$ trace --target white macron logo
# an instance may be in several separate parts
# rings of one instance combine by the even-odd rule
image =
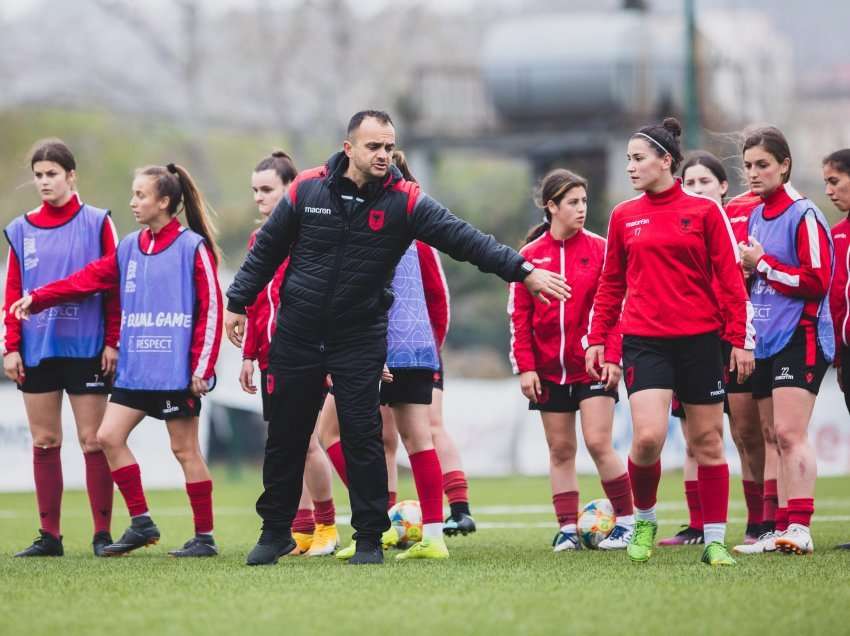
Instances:
[[[775,376],[775,380],[794,380],[794,376],[790,372],[790,367],[782,367],[779,375]]]
[[[649,224],[650,222],[648,218],[641,219],[625,223],[625,227],[628,228]]]
[[[332,215],[332,210],[328,208],[305,206],[304,211],[306,213],[313,214],[328,215]]]

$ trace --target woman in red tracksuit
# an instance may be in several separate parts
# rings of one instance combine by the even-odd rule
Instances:
[[[319,445],[316,432],[311,438],[306,461],[302,494],[292,528],[292,534],[297,546],[290,555],[322,556],[332,554],[339,542],[335,521],[335,509],[332,494],[332,481],[330,463]],[[270,396],[273,390],[274,377],[268,374],[270,343],[276,326],[276,317],[280,302],[280,287],[283,282],[288,262],[287,258],[278,270],[272,280],[258,296],[254,304],[246,308],[247,319],[243,347],[243,362],[239,379],[242,390],[256,395],[257,389],[253,381],[255,360],[260,368],[263,417],[268,421],[270,414]],[[253,172],[251,182],[255,202],[264,220],[271,214],[291,183],[297,177],[297,171],[291,158],[283,151],[276,151],[258,163]],[[256,230],[249,239],[249,249],[254,245]]]
[[[628,466],[634,497],[636,524],[627,552],[634,562],[644,562],[652,556],[657,530],[655,507],[661,471],[660,456],[667,433],[671,399],[674,390],[684,405],[688,421],[688,441],[698,465],[698,485],[703,514],[705,543],[702,561],[713,566],[735,564],[724,543],[728,508],[729,476],[723,445],[724,362],[721,353],[721,338],[733,344],[728,367],[741,383],[752,373],[754,343],[751,322],[751,310],[740,269],[738,252],[728,220],[716,201],[686,192],[673,176],[682,158],[679,142],[681,128],[677,120],[668,117],[662,124],[644,127],[631,136],[627,150],[627,172],[634,188],[643,194],[618,205],[611,214],[604,268],[595,299],[586,354],[587,370],[593,378],[606,359],[606,341],[618,326],[623,335],[623,361],[634,431]]]
[[[613,417],[621,371],[621,338],[615,329],[608,334],[601,377],[591,378],[585,370],[582,340],[586,335],[592,302],[604,261],[605,239],[584,229],[587,210],[587,181],[566,169],[556,169],[546,175],[540,184],[538,205],[543,209],[545,221],[531,230],[520,253],[535,266],[558,272],[571,284],[572,295],[568,300],[547,304],[538,303],[522,285],[511,284],[508,306],[511,336],[511,360],[514,372],[520,374],[521,391],[529,400],[529,409],[540,411],[550,454],[550,474],[554,507],[560,528],[553,541],[554,552],[581,548],[576,526],[580,502],[575,464],[576,450],[576,412],[580,411],[585,443],[596,465],[605,491],[614,508],[617,524],[610,536],[600,543],[600,549],[625,549],[632,532],[634,521],[629,477],[612,444]]]

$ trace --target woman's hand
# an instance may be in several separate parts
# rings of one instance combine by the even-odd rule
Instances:
[[[603,379],[600,372],[604,370],[605,363],[604,354],[604,345],[594,345],[587,348],[585,353],[586,373],[594,380],[599,381]]]
[[[30,309],[33,300],[31,295],[26,295],[16,301],[10,306],[9,313],[14,315],[19,320],[28,320],[30,315]]]
[[[118,350],[116,348],[106,345],[102,353],[101,367],[102,371],[105,376],[112,376],[116,371],[119,354]]]
[[[386,364],[385,364],[382,371],[381,381],[385,383],[393,383],[394,377],[390,371]]]
[[[247,318],[245,314],[240,314],[225,310],[224,321],[225,330],[228,338],[234,346],[241,348],[245,331]]]
[[[754,369],[755,363],[753,351],[733,347],[730,356],[730,373],[735,373],[737,369],[737,381],[739,384],[745,382],[752,374]]]
[[[25,371],[22,358],[19,352],[10,352],[5,355],[3,359],[4,372],[7,378],[16,383],[22,384],[25,378]]]
[[[542,390],[540,379],[536,371],[528,371],[520,374],[520,380],[521,390],[524,396],[532,402],[537,403]]]
[[[750,236],[748,243],[743,242],[739,243],[739,247],[742,263],[745,273],[749,272],[751,274],[755,269],[760,259],[764,256],[765,252],[763,247],[754,237]]]
[[[617,364],[609,362],[604,362],[600,380],[605,383],[605,389],[609,391],[616,389],[622,376],[622,368]]]
[[[191,384],[190,389],[191,393],[198,397],[205,395],[209,391],[209,387],[207,381],[200,377],[196,376],[192,376]]]
[[[257,393],[257,387],[253,384],[254,368],[254,362],[250,359],[245,359],[242,363],[239,376],[239,382],[243,391],[252,395]]]

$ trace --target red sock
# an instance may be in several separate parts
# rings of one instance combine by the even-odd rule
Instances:
[[[325,525],[327,526],[335,524],[335,508],[333,498],[326,501],[314,501],[314,511],[313,515],[315,523]]]
[[[764,523],[775,523],[778,504],[777,479],[769,479],[764,481],[763,510],[762,518]]]
[[[576,524],[578,517],[579,495],[579,491],[567,491],[553,495],[552,500],[558,522],[560,527],[570,524]]]
[[[760,525],[763,520],[764,485],[753,481],[743,480],[743,490],[747,508],[747,525]]]
[[[111,528],[111,521],[113,505],[114,484],[105,454],[101,451],[84,453],[86,473],[86,486],[94,523],[94,532],[109,532]]]
[[[694,480],[684,481],[685,494],[690,517],[689,526],[694,529],[703,530],[703,520],[698,487],[698,481]]]
[[[651,465],[645,466],[635,464],[629,456],[628,463],[628,473],[630,478],[633,495],[634,506],[643,510],[649,509],[655,506],[657,499],[657,491],[661,475],[661,464],[660,460]]]
[[[442,523],[442,500],[443,494],[442,473],[437,452],[433,449],[413,453],[409,458],[422,513],[422,524],[437,523]]]
[[[703,524],[726,523],[728,516],[729,486],[729,471],[727,463],[708,466],[698,465],[698,487],[703,519]]]
[[[309,509],[299,508],[297,511],[291,527],[292,532],[295,532],[305,534],[313,534],[315,527],[314,516],[313,511]]]
[[[61,461],[61,446],[47,448],[33,447],[33,468],[37,503],[40,517],[40,528],[58,538],[60,534],[60,523],[61,503],[63,492],[63,479]]]
[[[336,441],[327,448],[326,452],[331,462],[344,485],[348,488],[348,480],[346,464],[341,443],[341,441]]]
[[[625,473],[614,479],[607,481],[602,481],[602,487],[613,508],[616,517],[633,515],[633,506],[631,486],[628,473]]]
[[[131,517],[137,516],[148,512],[148,506],[145,497],[142,485],[140,469],[138,464],[132,464],[127,466],[120,468],[112,472],[112,477],[123,497]]]
[[[455,503],[468,503],[468,484],[464,470],[449,471],[443,475],[443,489],[447,499],[450,504]]]
[[[776,512],[775,527],[776,531],[781,532],[785,531],[787,529],[789,522],[789,511],[787,507],[777,507]]]
[[[195,529],[196,534],[210,534],[213,530],[213,517],[212,494],[213,484],[211,480],[196,482],[186,483],[186,489],[192,509]]]
[[[397,502],[397,492],[395,491],[388,491],[388,510],[394,506]]]
[[[788,524],[797,524],[809,527],[814,510],[814,498],[796,498],[794,499],[789,499],[787,511],[788,517]]]

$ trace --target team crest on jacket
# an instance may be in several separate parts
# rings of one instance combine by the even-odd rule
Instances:
[[[686,217],[680,217],[680,227],[683,232],[687,232],[691,230],[692,223],[690,218]]]
[[[385,214],[384,210],[370,210],[369,215],[368,222],[369,226],[373,231],[377,231],[381,230],[384,224]]]

